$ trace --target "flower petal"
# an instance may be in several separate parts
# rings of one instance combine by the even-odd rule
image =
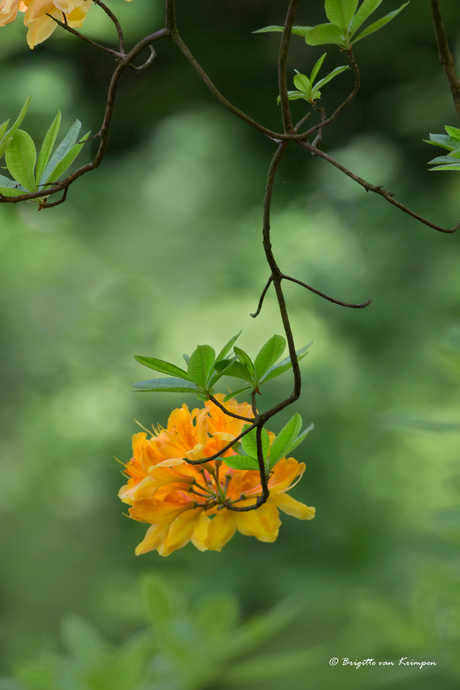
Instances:
[[[156,549],[161,545],[166,537],[169,530],[169,524],[166,525],[162,524],[153,525],[148,529],[142,542],[135,548],[135,555],[139,556],[140,555]]]
[[[207,539],[208,530],[211,520],[203,510],[195,522],[193,535],[191,540],[194,546],[201,551],[207,550],[205,543],[206,537]]]
[[[278,511],[275,505],[270,500],[259,508],[255,510],[242,513],[236,513],[236,523],[238,531],[245,535],[256,537],[259,541],[268,542],[276,541],[281,523]]]
[[[296,500],[286,493],[272,494],[269,500],[285,513],[302,520],[309,520],[314,518],[316,511],[315,507],[310,507]]]
[[[233,536],[236,530],[235,513],[224,509],[217,515],[213,517],[208,528],[208,533],[204,543],[205,547],[210,550],[216,551],[220,551],[223,547]]]

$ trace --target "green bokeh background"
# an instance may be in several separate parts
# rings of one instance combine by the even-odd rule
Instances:
[[[308,524],[285,516],[277,543],[267,545],[237,534],[221,553],[199,553],[190,545],[165,560],[155,554],[133,556],[146,527],[127,519],[116,494],[122,481],[114,455],[126,462],[136,424],[165,423],[172,407],[202,405],[191,396],[132,394],[129,384],[147,377],[133,354],[156,356],[178,362],[198,344],[209,343],[217,348],[243,327],[241,346],[252,354],[282,325],[271,292],[257,321],[250,318],[268,274],[261,246],[261,200],[273,143],[219,107],[172,43],[159,42],[156,61],[148,72],[126,74],[122,81],[107,155],[102,166],[73,185],[65,205],[39,212],[31,203],[0,208],[1,427],[0,506],[0,676],[39,648],[57,646],[60,620],[70,612],[87,616],[113,643],[122,640],[143,621],[136,584],[140,573],[159,572],[192,601],[207,592],[231,591],[239,596],[243,619],[293,594],[303,605],[297,620],[264,650],[290,650],[324,644],[327,657],[436,660],[437,668],[391,676],[391,688],[457,688],[459,680],[460,607],[459,578],[460,285],[458,236],[445,236],[415,222],[321,161],[292,146],[278,172],[273,209],[273,245],[282,270],[348,302],[374,298],[368,310],[344,310],[292,285],[285,285],[297,346],[315,342],[303,364],[303,395],[295,409],[316,428],[295,454],[308,468],[292,495],[317,508],[317,518]],[[432,34],[428,1],[413,3],[388,27],[355,47],[363,83],[361,94],[324,135],[323,148],[371,182],[389,187],[401,201],[440,223],[453,226],[460,212],[460,174],[428,172],[426,162],[438,153],[421,140],[457,121]],[[284,6],[274,0],[178,0],[178,22],[186,42],[223,94],[254,118],[279,130],[276,66],[278,35],[251,35],[252,30],[283,21]],[[98,131],[113,60],[60,31],[31,53],[20,21],[1,29],[0,120],[15,116],[30,92],[34,96],[24,126],[39,142],[59,107],[65,124],[81,119],[85,130]],[[388,669],[331,668],[326,662],[285,682],[284,688],[374,688],[390,680]],[[112,0],[131,42],[162,26],[162,2]],[[293,37],[289,70],[309,71],[324,49],[306,47],[301,37]],[[113,42],[113,26],[93,7],[84,28],[94,39]],[[456,0],[442,0],[452,48],[460,48],[460,9]],[[344,73],[323,91],[329,111],[350,91],[352,76]],[[324,20],[322,2],[316,0],[301,8],[296,24],[311,25]],[[291,392],[287,375],[267,386],[261,409]],[[345,63],[343,54],[329,46],[325,68]],[[298,119],[305,113],[301,101],[291,106]],[[272,424],[277,432],[288,418],[287,412]],[[399,4],[386,0],[381,7],[389,11]],[[250,687],[280,688],[279,682]]]

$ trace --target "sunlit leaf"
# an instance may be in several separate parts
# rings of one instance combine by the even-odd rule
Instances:
[[[306,75],[298,73],[294,77],[293,81],[296,88],[300,91],[304,93],[309,96],[311,92],[311,84],[310,80]]]
[[[158,359],[149,357],[141,356],[135,356],[136,360],[143,365],[161,373],[169,374],[176,377],[188,379],[187,372],[179,367],[171,363]]]
[[[305,42],[309,45],[320,45],[333,44],[343,46],[345,45],[345,38],[342,33],[341,29],[333,24],[321,24],[314,27],[306,27],[304,32]]]
[[[235,355],[239,358],[240,362],[245,366],[250,373],[253,380],[254,376],[254,366],[252,361],[248,354],[242,349],[235,346],[234,351]]]
[[[277,361],[284,351],[286,346],[286,341],[284,337],[279,335],[273,335],[262,347],[255,359],[255,370],[256,380],[260,381],[264,375]]]
[[[141,392],[184,392],[188,393],[193,392],[199,392],[199,388],[190,381],[188,380],[177,378],[159,378],[143,381],[138,383],[132,384],[132,387]]]
[[[348,28],[358,5],[358,0],[325,0],[325,7],[326,15],[330,22],[341,28],[343,30]]]
[[[310,78],[311,83],[313,84],[319,72],[326,57],[327,53],[324,53],[318,60],[312,70]]]
[[[255,428],[244,436],[241,440],[241,444],[243,449],[245,453],[251,457],[256,458],[258,457],[257,449],[256,428]],[[263,456],[266,460],[269,451],[270,443],[268,432],[265,428],[262,428],[262,436],[261,436]]]
[[[379,7],[383,0],[364,0],[355,15],[349,28],[351,34],[353,35],[373,12]]]
[[[49,176],[46,181],[47,183],[51,183],[55,182],[63,175],[73,162],[80,152],[84,145],[86,139],[89,134],[89,132],[83,137],[83,141],[74,145],[65,155],[62,159],[56,166],[52,172]]]
[[[320,89],[326,84],[343,72],[349,69],[349,66],[341,66],[343,67],[338,67],[336,68],[330,73],[316,84],[315,85],[315,90]]]
[[[283,428],[272,443],[270,450],[270,469],[282,458],[285,457],[291,444],[298,436],[302,427],[302,418],[297,412]]]
[[[454,150],[458,145],[458,140],[451,137],[447,135],[439,134],[429,134],[430,139],[423,142],[444,148],[448,150]]]
[[[353,44],[365,37],[375,32],[387,24],[399,14],[409,3],[408,1],[396,10],[386,15],[369,26],[361,33],[355,38],[353,38]]]
[[[11,174],[24,188],[30,192],[35,191],[35,179],[34,172],[36,160],[36,151],[34,143],[32,139],[28,133],[22,130],[17,130],[14,135],[11,143],[7,149],[5,155],[6,164]]]
[[[265,383],[270,380],[280,375],[286,371],[291,368],[292,365],[289,356],[280,362],[272,366],[262,378],[260,383]],[[306,356],[307,350],[312,346],[312,342],[300,349],[296,352],[297,356],[297,361],[299,362]]]
[[[49,161],[40,179],[39,186],[43,185],[49,181],[49,179],[58,165],[75,145],[81,128],[81,122],[77,119],[59,145]]]
[[[259,468],[258,462],[256,458],[251,457],[247,455],[236,455],[232,456],[223,458],[222,459],[229,467],[233,469],[250,470],[258,470]]]
[[[314,424],[310,424],[310,426],[304,431],[294,440],[291,443],[285,450],[285,454],[286,456],[290,454],[297,446],[301,444],[306,437],[310,432],[310,431],[314,429]]]
[[[241,330],[237,335],[233,336],[226,344],[216,357],[216,361],[223,360],[231,350],[234,344],[241,334],[242,332]]]
[[[215,360],[215,351],[210,345],[200,345],[195,349],[190,358],[187,371],[188,378],[204,390],[206,387],[207,379]]]
[[[11,127],[7,132],[7,136],[13,136],[18,129],[24,118],[28,110],[31,100],[32,96],[29,96],[20,112],[18,117]]]
[[[35,176],[36,182],[38,184],[49,161],[59,131],[61,120],[61,113],[59,110],[53,122],[47,132],[43,141],[38,158]]]

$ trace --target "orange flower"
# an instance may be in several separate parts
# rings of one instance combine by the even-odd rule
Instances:
[[[241,512],[231,510],[228,506],[243,507],[252,505],[262,493],[259,471],[230,469],[223,459],[190,466],[184,459],[197,460],[208,457],[218,452],[242,432],[244,422],[227,415],[209,400],[203,409],[190,412],[185,404],[171,413],[166,430],[159,429],[148,438],[146,432],[133,435],[133,457],[125,467],[128,481],[119,492],[120,499],[130,505],[129,515],[134,519],[151,525],[136,551],[137,555],[155,550],[164,557],[191,542],[200,550],[220,550],[232,537],[236,530],[245,535],[256,537],[260,541],[271,542],[276,540],[280,525],[279,510],[300,519],[313,519],[316,510],[293,499],[287,492],[301,478],[306,466],[292,458],[283,458],[274,466],[268,481],[270,495],[266,503],[256,510]],[[252,410],[248,404],[231,400],[224,404],[227,410],[245,417],[252,417]],[[222,454],[222,459],[236,453],[231,449]],[[223,405],[223,395],[216,395],[217,400]]]

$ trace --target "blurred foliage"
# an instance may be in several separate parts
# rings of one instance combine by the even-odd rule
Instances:
[[[275,545],[237,537],[220,553],[199,553],[189,546],[164,561],[154,554],[137,559],[132,554],[145,528],[123,517],[116,494],[122,482],[113,455],[127,461],[135,422],[164,424],[178,397],[132,394],[129,385],[143,375],[132,355],[146,352],[174,362],[203,342],[224,342],[242,327],[241,348],[255,352],[281,325],[271,293],[257,321],[250,318],[268,276],[261,249],[261,196],[273,144],[220,109],[173,45],[160,44],[151,70],[123,78],[105,164],[72,187],[67,204],[39,213],[34,205],[2,206],[0,240],[1,465],[0,470],[0,669],[4,676],[39,649],[54,651],[61,619],[70,614],[90,619],[111,645],[125,644],[127,631],[141,627],[143,616],[132,584],[139,573],[157,571],[190,600],[224,591],[238,593],[245,620],[292,594],[305,599],[305,611],[278,636],[264,643],[265,655],[327,645],[326,661],[293,674],[289,689],[306,687],[369,689],[391,681],[395,690],[458,688],[458,556],[460,489],[458,462],[460,289],[456,236],[444,236],[422,226],[364,191],[324,162],[293,148],[280,168],[275,189],[272,241],[282,269],[346,301],[374,300],[366,311],[345,310],[289,285],[287,295],[297,345],[315,341],[303,366],[303,400],[278,420],[278,432],[295,410],[316,425],[307,445],[296,450],[296,459],[307,462],[307,472],[293,495],[317,508],[317,518],[307,525],[288,519]],[[426,169],[433,151],[422,140],[457,121],[437,52],[427,3],[412,3],[389,26],[355,47],[363,84],[361,95],[324,135],[323,147],[355,172],[394,191],[400,200],[441,223],[453,224],[459,216],[460,175],[435,175]],[[196,0],[178,3],[178,20],[191,49],[228,98],[268,127],[280,127],[276,70],[277,34],[251,35],[257,28],[282,22],[279,0]],[[77,119],[98,132],[112,60],[59,32],[32,53],[25,44],[25,29],[17,22],[1,29],[0,122],[17,113],[31,92],[34,108],[28,114],[28,132],[39,142],[60,107],[66,129]],[[147,25],[160,29],[162,2],[113,0],[113,6],[128,23],[128,41],[141,37]],[[400,668],[398,679],[385,669],[329,667],[328,657],[437,660],[435,670]],[[306,47],[303,38],[294,36],[289,68],[309,75],[324,49]],[[460,8],[454,0],[442,2],[452,47],[459,53]],[[351,88],[348,72],[324,90],[324,105],[329,112]],[[91,35],[110,42],[113,30],[93,7],[84,26]],[[268,383],[260,404],[263,409],[290,391],[289,375]],[[298,25],[313,25],[325,20],[320,1],[301,8]],[[329,47],[323,68],[329,72],[344,62],[340,52]],[[279,678],[237,686],[280,690]],[[455,423],[438,433],[422,419]],[[304,115],[303,100],[292,104],[294,115]],[[399,3],[386,0],[389,12]]]

